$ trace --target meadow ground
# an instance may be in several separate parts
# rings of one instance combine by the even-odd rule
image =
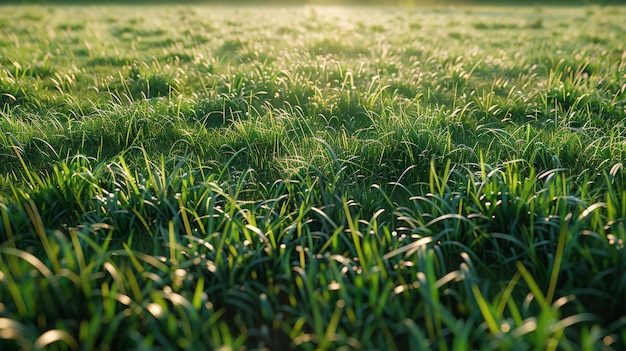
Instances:
[[[0,20],[0,349],[189,349],[552,350],[617,350],[626,348],[626,170],[626,32],[626,7],[456,7],[2,6]]]

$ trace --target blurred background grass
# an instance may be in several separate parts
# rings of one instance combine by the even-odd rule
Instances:
[[[48,5],[59,4],[85,5],[122,4],[232,4],[274,5],[272,4],[293,5],[315,4],[334,5],[386,5],[390,6],[403,5],[517,5],[527,5],[531,6],[546,5],[626,5],[626,0],[529,0],[513,1],[507,0],[503,1],[491,0],[382,0],[187,0],[183,1],[171,0],[135,0],[131,1],[119,0],[106,0],[100,1],[88,0],[1,0],[0,4],[44,4]]]

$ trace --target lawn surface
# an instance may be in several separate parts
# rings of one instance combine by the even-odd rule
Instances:
[[[2,6],[0,22],[0,349],[15,349],[223,349],[529,350],[617,350],[626,348],[626,169],[626,32],[626,7],[250,7],[161,6]]]

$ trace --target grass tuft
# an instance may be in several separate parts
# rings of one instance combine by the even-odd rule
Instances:
[[[0,21],[0,99],[0,349],[394,349],[468,350],[473,349],[617,350],[626,348],[626,277],[626,215],[624,47],[619,34],[625,32],[622,7],[490,7],[460,8],[274,7],[173,8],[168,6],[40,7],[6,5]]]

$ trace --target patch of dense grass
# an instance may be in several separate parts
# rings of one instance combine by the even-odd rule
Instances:
[[[0,345],[4,349],[137,349],[141,348],[190,349],[232,348],[269,349],[621,349],[626,347],[626,278],[626,172],[626,59],[624,7],[552,8],[355,8],[321,7],[266,8],[204,7],[22,7],[4,7],[0,28]]]

